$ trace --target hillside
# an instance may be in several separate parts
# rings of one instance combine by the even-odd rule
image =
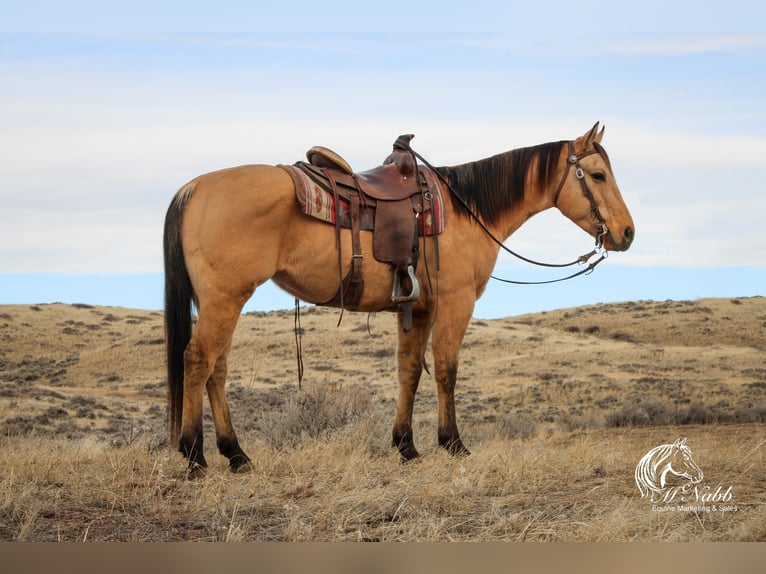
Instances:
[[[507,424],[509,418],[524,417],[529,423],[598,426],[608,417],[615,426],[622,415],[627,423],[694,422],[763,421],[766,388],[766,298],[756,298],[604,304],[490,321],[473,321],[466,336],[461,357],[458,392],[459,409],[467,424]],[[158,436],[164,434],[164,358],[162,313],[126,309],[57,304],[0,307],[0,428],[4,434],[53,433],[74,438],[93,433],[113,439],[150,429]],[[358,387],[390,405],[392,415],[397,389],[395,370],[395,317],[390,314],[368,315],[346,313],[339,328],[337,310],[309,307],[302,309],[303,351],[306,384]],[[238,326],[231,359],[229,391],[239,428],[258,429],[258,415],[273,410],[298,392],[293,312],[244,314]],[[417,405],[426,417],[433,415],[434,390],[425,374]],[[649,403],[662,412],[646,413]]]

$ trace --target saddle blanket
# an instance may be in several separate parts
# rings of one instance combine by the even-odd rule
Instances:
[[[340,208],[336,210],[333,194],[320,185],[301,169],[289,169],[288,171],[293,178],[296,189],[296,194],[305,214],[329,223],[336,224],[336,217],[340,217],[341,225],[346,227],[345,223],[350,221],[349,211],[350,207],[349,202],[343,198],[339,197]],[[431,209],[419,214],[418,220],[419,232],[421,236],[432,236],[435,232],[439,234],[443,232],[445,223],[444,205],[438,185],[434,186],[436,191],[432,194]],[[374,218],[361,216],[361,230],[372,230]]]

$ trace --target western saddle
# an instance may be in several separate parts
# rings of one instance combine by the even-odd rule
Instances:
[[[402,309],[405,330],[411,327],[412,302],[419,297],[420,287],[415,274],[419,253],[419,235],[433,232],[435,251],[438,260],[437,235],[444,223],[439,189],[432,171],[417,163],[409,144],[413,134],[400,135],[393,145],[393,151],[379,167],[356,174],[347,162],[332,150],[319,146],[312,147],[306,154],[308,162],[298,162],[291,166],[280,166],[290,174],[295,184],[297,196],[306,213],[311,213],[314,206],[309,202],[323,203],[329,194],[332,210],[326,220],[335,223],[340,285],[338,293],[329,301],[318,304],[352,309],[357,308],[363,292],[361,230],[373,230],[373,255],[379,261],[389,263],[394,271],[390,304],[386,309]],[[340,233],[341,228],[352,229],[352,262],[350,272],[343,278]],[[426,214],[431,225],[426,229],[424,218]]]

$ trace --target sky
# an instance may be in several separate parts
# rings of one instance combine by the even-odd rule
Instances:
[[[169,200],[185,182],[204,172],[245,163],[293,163],[313,145],[330,146],[360,171],[381,163],[398,134],[414,133],[413,147],[436,165],[455,165],[518,147],[578,137],[600,120],[614,173],[636,225],[636,241],[628,252],[614,253],[590,275],[551,286],[523,287],[491,282],[474,314],[486,318],[611,301],[766,295],[766,9],[761,1],[729,1],[725,10],[700,9],[699,2],[514,2],[387,2],[384,6],[354,2],[291,3],[202,2],[0,2],[0,284],[0,304],[74,302],[154,309],[162,308],[162,223]],[[532,218],[506,242],[513,249],[537,260],[570,261],[591,248],[592,240],[554,209]],[[537,270],[501,254],[494,274],[519,280],[556,278],[555,272]],[[270,284],[258,291],[245,310],[290,308],[294,299]]]

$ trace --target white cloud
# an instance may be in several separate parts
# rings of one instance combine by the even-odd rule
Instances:
[[[611,53],[624,55],[626,54],[635,55],[639,54],[659,56],[664,55],[676,55],[697,54],[715,52],[727,52],[753,48],[766,48],[766,34],[732,34],[724,35],[694,37],[686,36],[663,39],[654,38],[625,41],[613,44],[609,49]]]
[[[161,228],[165,208],[176,189],[199,173],[242,163],[290,163],[301,158],[310,145],[323,144],[343,154],[358,169],[365,169],[382,161],[398,133],[415,132],[414,147],[439,166],[477,159],[516,147],[575,137],[589,128],[591,121],[558,122],[539,120],[491,122],[407,121],[398,126],[386,122],[349,120],[345,122],[297,119],[222,123],[209,122],[186,126],[155,124],[47,132],[45,139],[23,131],[9,134],[14,144],[3,150],[5,161],[0,169],[0,196],[5,207],[0,218],[0,256],[5,271],[159,271]],[[654,131],[622,121],[607,128],[604,142],[611,155],[620,187],[637,224],[637,240],[633,251],[615,256],[624,264],[720,265],[733,263],[764,265],[766,250],[757,232],[760,214],[766,213],[758,169],[766,152],[766,139],[731,135],[723,137]],[[564,218],[554,212],[533,218],[508,243],[530,257],[566,262],[589,249],[590,239]],[[735,189],[720,189],[724,169],[740,168]]]
[[[608,130],[605,142],[611,153],[615,150],[623,160],[643,164],[648,171],[658,165],[665,167],[715,169],[750,168],[760,168],[766,155],[766,136],[730,133],[697,133],[674,130],[654,129],[631,122],[621,122],[612,130]]]

